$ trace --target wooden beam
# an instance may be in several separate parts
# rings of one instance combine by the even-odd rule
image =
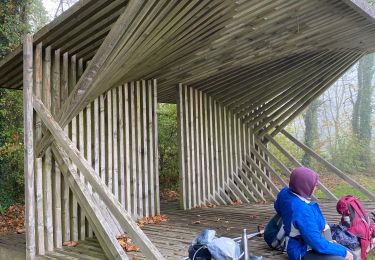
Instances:
[[[34,260],[36,255],[35,234],[35,189],[34,184],[35,180],[34,169],[34,145],[33,140],[34,136],[33,127],[33,38],[31,34],[27,34],[24,39],[23,44],[23,83],[24,91],[23,89],[24,109],[24,153],[24,172],[25,194],[25,216],[26,238],[26,259]]]
[[[116,238],[116,234],[112,233],[112,228],[109,224],[108,220],[110,217],[106,212],[99,207],[97,202],[88,189],[86,184],[80,177],[75,168],[71,163],[68,156],[62,148],[56,145],[53,148],[55,157],[63,174],[79,203],[88,214],[88,218],[93,225],[94,231],[107,256],[111,259],[129,259],[120,245]]]
[[[287,157],[287,159],[291,161],[297,168],[297,166],[299,167],[303,165],[299,162],[287,151],[275,140],[270,135],[266,134],[265,137],[268,140],[285,156]],[[335,200],[337,201],[338,199],[329,189],[325,187],[326,186],[319,181],[318,182],[318,186],[321,191],[326,195],[328,199]]]
[[[316,153],[309,147],[299,141],[289,133],[285,130],[281,130],[281,133],[284,135],[295,144],[309,154],[320,163],[326,167],[329,170],[333,172],[338,176],[354,187],[354,188],[358,190],[367,196],[370,200],[375,201],[375,195],[369,191],[364,187],[360,184],[351,178],[346,174],[337,168],[332,164],[320,156]]]
[[[124,210],[119,201],[114,196],[102,180],[96,175],[94,170],[90,164],[86,160],[64,132],[40,100],[34,98],[33,104],[35,109],[40,116],[43,122],[50,131],[58,145],[59,145],[65,150],[72,162],[76,164],[80,171],[95,190],[113,215],[119,222],[124,231],[125,231],[132,237],[136,244],[140,246],[143,254],[149,259],[165,259],[133,220],[130,214]]]

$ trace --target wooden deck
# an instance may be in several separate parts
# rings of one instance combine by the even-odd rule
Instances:
[[[144,231],[167,259],[180,259],[187,255],[187,250],[191,242],[200,231],[205,228],[211,228],[217,231],[217,235],[222,236],[235,237],[240,236],[243,228],[245,228],[250,232],[256,231],[258,225],[263,226],[267,223],[268,219],[275,213],[272,204],[252,204],[229,206],[222,206],[214,208],[198,208],[188,211],[184,211],[178,208],[178,202],[171,202],[167,203],[162,203],[162,214],[166,214],[170,220],[158,225],[148,225],[143,228]],[[70,248],[65,247],[52,253],[48,253],[43,259],[107,259],[95,238],[80,242],[78,247]],[[6,255],[1,254],[4,248],[18,254],[25,251],[25,239],[24,235],[11,234],[4,237],[0,237],[0,260],[5,259],[23,259],[21,258],[10,258],[9,253]],[[262,238],[257,237],[249,241],[249,248],[252,255],[262,255],[264,259],[286,259],[286,256],[274,251],[269,250]],[[320,202],[321,208],[329,223],[337,223],[340,217],[336,212],[335,206],[335,202]],[[365,202],[364,205],[369,211],[375,210],[375,202]],[[130,254],[130,259],[145,259],[140,252]]]

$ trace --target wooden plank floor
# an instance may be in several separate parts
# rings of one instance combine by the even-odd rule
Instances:
[[[179,210],[177,201],[168,203],[162,203],[161,212],[169,217],[169,221],[156,225],[146,225],[143,229],[152,241],[167,259],[180,259],[187,255],[187,250],[192,240],[205,228],[210,228],[216,230],[218,236],[236,237],[241,235],[243,228],[245,228],[250,232],[255,232],[258,225],[263,227],[274,213],[273,204],[250,204],[230,206],[222,206],[214,208],[198,208],[187,211]],[[74,248],[64,248],[55,252],[47,254],[46,259],[106,259],[103,252],[98,243],[95,239],[87,239],[89,240],[79,242],[78,246]],[[262,255],[264,259],[286,259],[286,255],[281,255],[277,252],[269,250],[262,238],[257,237],[249,241],[249,249],[252,255]],[[5,237],[0,237],[0,247],[6,246],[15,250],[24,250],[25,246],[25,240],[24,235],[10,235]],[[320,202],[321,208],[329,223],[338,223],[340,216],[336,213],[335,202]],[[375,202],[364,202],[365,208],[369,211],[375,210]],[[145,259],[140,252],[130,254],[130,259]]]

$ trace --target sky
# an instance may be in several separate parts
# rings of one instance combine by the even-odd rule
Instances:
[[[58,6],[59,1],[55,0],[43,0],[43,4],[45,7],[48,13],[50,18],[53,18],[55,14],[56,10]]]

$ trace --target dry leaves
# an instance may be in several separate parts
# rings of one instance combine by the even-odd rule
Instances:
[[[133,244],[131,238],[125,234],[118,236],[117,239],[123,249],[127,252],[136,252],[140,250],[140,248]]]
[[[201,221],[199,220],[195,220],[197,221],[193,221],[192,224],[201,224]]]
[[[235,200],[231,203],[234,205],[239,205],[243,203],[241,201],[237,199],[238,200]]]
[[[166,189],[160,192],[160,199],[163,201],[174,201],[179,199],[179,197],[180,197],[178,192],[173,190]]]
[[[4,215],[0,215],[0,233],[24,233],[25,228],[24,223],[24,218],[25,210],[23,205],[19,204],[15,204],[15,205],[10,206],[7,210]]]
[[[139,219],[138,220],[138,226],[141,228],[148,224],[161,224],[159,223],[168,221],[168,217],[165,215],[155,215],[157,216],[150,217],[146,217]]]
[[[212,204],[203,204],[203,205],[196,207],[199,208],[216,208],[216,205]]]
[[[72,247],[76,247],[78,244],[78,242],[74,241],[65,241],[63,244],[63,246]]]

